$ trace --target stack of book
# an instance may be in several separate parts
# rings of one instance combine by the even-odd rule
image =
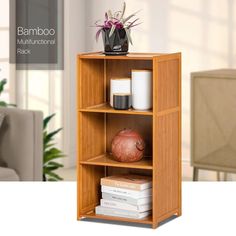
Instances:
[[[111,216],[137,219],[141,219],[151,214],[152,206],[152,181],[151,177],[147,176],[135,175],[118,175],[116,176],[109,176],[101,179],[101,184],[102,198],[99,206],[96,207],[96,214]]]

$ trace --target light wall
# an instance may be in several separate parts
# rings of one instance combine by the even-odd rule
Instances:
[[[67,167],[72,167],[76,165],[76,153],[77,147],[76,140],[77,136],[76,129],[77,120],[76,107],[77,103],[76,88],[76,79],[77,73],[76,69],[77,67],[76,62],[77,54],[85,51],[85,40],[86,42],[85,33],[85,0],[65,0],[64,3],[65,7],[64,14],[65,12],[64,20],[65,24],[64,31],[64,38],[65,42],[64,43],[65,47],[64,51],[65,61],[65,66],[63,82],[63,102],[64,106],[63,111],[64,137],[64,151],[68,156],[65,165]]]
[[[183,135],[182,154],[184,175],[187,179],[191,177],[192,171],[189,164],[190,156],[190,72],[195,71],[208,70],[218,68],[236,67],[236,48],[235,44],[236,36],[236,4],[234,0],[157,0],[126,0],[127,6],[127,14],[135,12],[136,10],[143,9],[138,15],[142,24],[136,28],[132,30],[133,40],[133,46],[131,46],[130,51],[139,52],[182,52],[182,92],[183,114],[182,119]],[[96,29],[90,26],[98,19],[104,19],[104,12],[109,9],[114,10],[119,10],[122,6],[123,0],[109,1],[111,0],[103,0],[102,3],[97,0],[86,0],[86,32],[86,51],[98,51],[102,50],[102,39],[97,44],[94,37]],[[200,171],[200,179],[210,179],[215,180],[216,176],[214,172],[210,172]]]

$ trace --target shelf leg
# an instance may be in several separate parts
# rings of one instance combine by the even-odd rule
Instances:
[[[182,210],[180,209],[176,212],[177,216],[181,216],[182,214]]]
[[[158,223],[160,222],[157,222],[152,224],[152,228],[155,229],[158,227]]]
[[[198,181],[198,175],[199,169],[195,167],[193,167],[193,181]]]

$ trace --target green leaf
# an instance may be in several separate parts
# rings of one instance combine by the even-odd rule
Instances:
[[[53,166],[49,167],[49,166],[45,167],[44,168],[44,172],[57,170],[59,167]]]
[[[7,83],[7,81],[8,80],[4,79],[0,81],[0,94],[3,92],[4,88],[4,87]]]
[[[45,118],[43,122],[43,129],[46,129],[48,124],[50,121],[56,114],[55,113]]]
[[[45,152],[44,155],[44,164],[52,160],[65,157],[65,155],[59,150],[55,148],[54,148],[50,149],[51,150]]]
[[[50,179],[47,179],[47,181],[57,181],[57,179],[52,178],[48,178]]]
[[[55,143],[49,143],[45,145],[44,150],[46,151],[50,148],[56,145]]]
[[[0,107],[7,107],[7,103],[3,101],[0,101]]]
[[[43,145],[44,150],[43,163],[43,173],[44,181],[53,181],[64,180],[59,175],[53,172],[54,171],[60,168],[64,167],[64,165],[51,160],[59,159],[60,158],[64,158],[65,156],[62,151],[55,147],[55,143],[51,142],[54,140],[54,136],[59,133],[62,129],[62,128],[56,130],[52,132],[48,133],[47,128],[49,123],[55,115],[56,114],[52,114],[44,119],[43,124],[44,131],[43,132],[43,139],[44,147]]]
[[[52,172],[48,171],[47,170],[45,174],[50,176],[58,180],[63,180],[63,178],[62,178],[58,175]]]
[[[51,140],[52,142],[52,138],[63,129],[61,128],[59,128],[59,129],[50,133],[49,134],[45,133],[46,134],[44,138],[44,145],[48,144]]]
[[[50,161],[52,162],[48,162],[48,166],[56,166],[60,168],[63,168],[64,166],[64,165],[56,162]]]

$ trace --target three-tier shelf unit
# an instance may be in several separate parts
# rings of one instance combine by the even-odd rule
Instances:
[[[99,52],[78,55],[77,59],[78,79],[78,155],[77,163],[78,179],[78,203],[77,216],[78,220],[85,218],[92,218],[110,221],[115,221],[148,224],[153,228],[157,227],[159,223],[175,215],[181,216],[181,53],[168,54],[150,53],[131,53],[126,56],[106,56]],[[133,219],[114,217],[95,214],[95,207],[100,204],[101,192],[100,179],[105,176],[113,175],[122,173],[132,173],[152,176],[153,184],[153,204],[152,215],[143,219]],[[151,69],[153,72],[153,109],[148,111],[126,110],[115,110],[109,106],[109,98],[110,82],[111,78],[131,77],[131,69]],[[125,128],[131,128],[139,132],[143,137],[146,143],[145,156],[140,162],[126,163],[118,162],[112,159],[111,153],[111,141],[117,132]]]

